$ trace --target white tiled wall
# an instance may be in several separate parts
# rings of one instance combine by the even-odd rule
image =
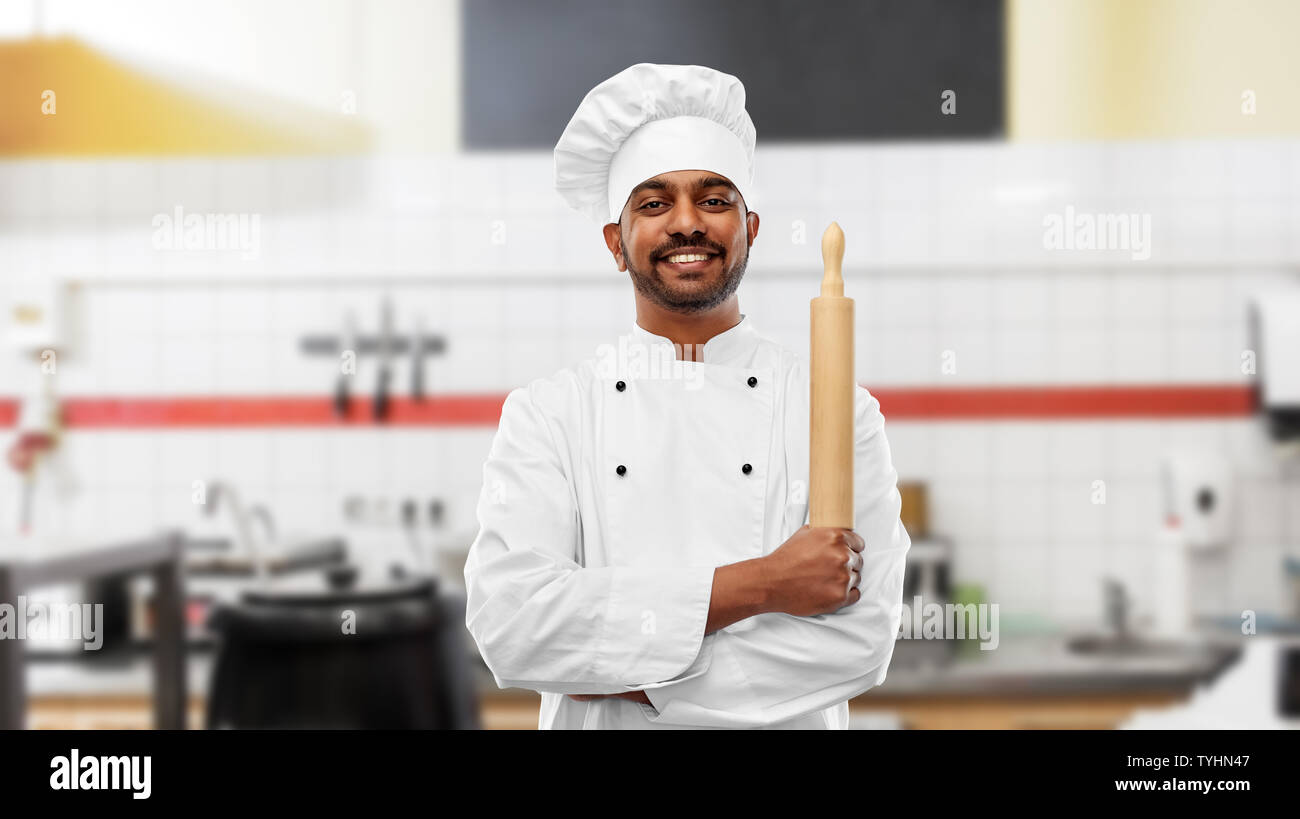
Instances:
[[[633,321],[631,287],[614,268],[595,228],[564,208],[551,189],[549,154],[403,158],[0,162],[0,297],[24,275],[77,281],[58,386],[65,396],[314,395],[328,401],[335,362],[304,357],[297,346],[306,333],[337,332],[350,311],[367,333],[376,330],[382,298],[395,300],[397,330],[410,333],[418,320],[448,339],[447,351],[428,365],[428,385],[434,392],[499,394],[584,356]],[[868,387],[1161,383],[1244,384],[1245,305],[1254,292],[1300,283],[1300,146],[1289,142],[1192,144],[845,146],[764,148],[757,159],[762,225],[741,295],[742,310],[767,334],[806,354],[808,302],[820,277],[819,232],[833,218],[846,229],[846,287],[859,306],[858,377]],[[888,430],[900,476],[930,484],[934,530],[954,538],[959,578],[981,583],[1009,610],[1077,620],[1098,617],[1102,574],[1129,580],[1138,596],[1151,579],[1151,549],[1161,516],[1156,467],[1170,446],[1222,452],[1233,462],[1241,499],[1236,541],[1216,573],[1215,604],[1225,610],[1284,606],[1279,559],[1300,546],[1300,485],[1276,463],[1255,420],[889,422]],[[165,523],[215,531],[224,524],[201,518],[190,498],[193,480],[223,479],[275,510],[281,529],[335,532],[344,526],[340,504],[350,493],[447,500],[448,528],[467,540],[491,428],[72,432],[64,443],[65,481],[37,487],[37,525],[69,532],[136,531]],[[1153,254],[1142,262],[1121,251],[1050,251],[1043,248],[1043,218],[1070,205],[1077,210],[1151,214]],[[152,218],[179,205],[187,212],[257,214],[261,230],[257,259],[219,250],[155,251]],[[31,388],[33,374],[8,350],[0,358],[0,396],[18,396]],[[17,512],[16,481],[4,472],[0,525],[11,531]],[[363,359],[356,383],[364,393],[374,384],[374,363]],[[395,383],[400,393],[410,383],[406,361],[398,361]],[[1106,504],[1091,502],[1095,480],[1106,481]],[[955,372],[942,370],[945,352],[955,356]]]

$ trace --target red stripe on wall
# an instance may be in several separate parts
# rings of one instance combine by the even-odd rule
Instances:
[[[1106,386],[922,388],[882,388],[872,390],[888,420],[961,420],[1173,418],[1249,416],[1253,410],[1252,389],[1237,385],[1133,386]],[[67,398],[64,402],[64,421],[68,428],[306,427],[370,425],[375,422],[369,398],[353,398],[347,419],[338,417],[328,396],[286,397]],[[419,403],[408,398],[392,398],[387,424],[394,426],[497,426],[505,394],[433,396]],[[17,424],[18,401],[0,399],[0,427]]]
[[[372,403],[368,398],[352,398],[346,418],[338,416],[329,397],[291,397],[116,398],[112,399],[70,398],[64,402],[64,423],[71,428],[223,427],[252,427],[275,426],[308,427],[367,425],[376,423]],[[492,394],[431,397],[419,402],[406,398],[391,398],[386,424],[396,426],[496,426],[505,395]]]
[[[1005,387],[890,389],[873,390],[887,419],[945,420],[1140,418],[1231,417],[1251,415],[1254,403],[1251,387],[1232,385],[1134,386]]]

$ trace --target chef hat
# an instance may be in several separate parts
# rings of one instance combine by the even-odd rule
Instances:
[[[596,85],[583,99],[557,143],[554,152],[556,189],[569,205],[603,224],[617,221],[633,188],[660,173],[692,169],[707,170],[730,179],[752,210],[753,164],[756,131],[745,109],[745,89],[739,78],[702,66],[639,63]]]

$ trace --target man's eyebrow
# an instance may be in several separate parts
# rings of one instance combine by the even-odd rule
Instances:
[[[629,198],[637,195],[642,192],[649,190],[660,190],[658,191],[668,190],[670,186],[666,182],[656,179],[651,179],[641,183],[634,188],[629,196]]]
[[[724,177],[716,176],[707,176],[692,181],[692,185],[696,190],[714,187],[724,187],[733,192],[739,193],[733,183]],[[643,192],[649,190],[664,191],[673,190],[677,187],[662,180],[652,178],[641,183],[634,188],[628,198],[634,197]]]
[[[699,188],[724,187],[734,192],[738,192],[733,183],[725,178],[717,176],[709,176],[696,181],[695,186]]]

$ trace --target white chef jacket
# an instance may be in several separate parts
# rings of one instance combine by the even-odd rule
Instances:
[[[582,363],[509,392],[485,466],[477,513],[480,528],[464,567],[467,592],[466,624],[497,684],[541,692],[539,728],[663,728],[708,727],[845,728],[849,699],[884,681],[899,630],[905,558],[911,541],[899,518],[900,498],[878,401],[862,386],[856,388],[855,451],[855,530],[866,542],[858,603],[813,618],[766,612],[705,635],[715,567],[770,554],[808,521],[809,383],[807,369],[797,356],[758,334],[752,319],[744,315],[738,324],[707,341],[700,362],[677,361],[671,341],[633,324],[632,330]],[[653,706],[621,698],[576,701],[567,694],[606,694],[644,689]]]

